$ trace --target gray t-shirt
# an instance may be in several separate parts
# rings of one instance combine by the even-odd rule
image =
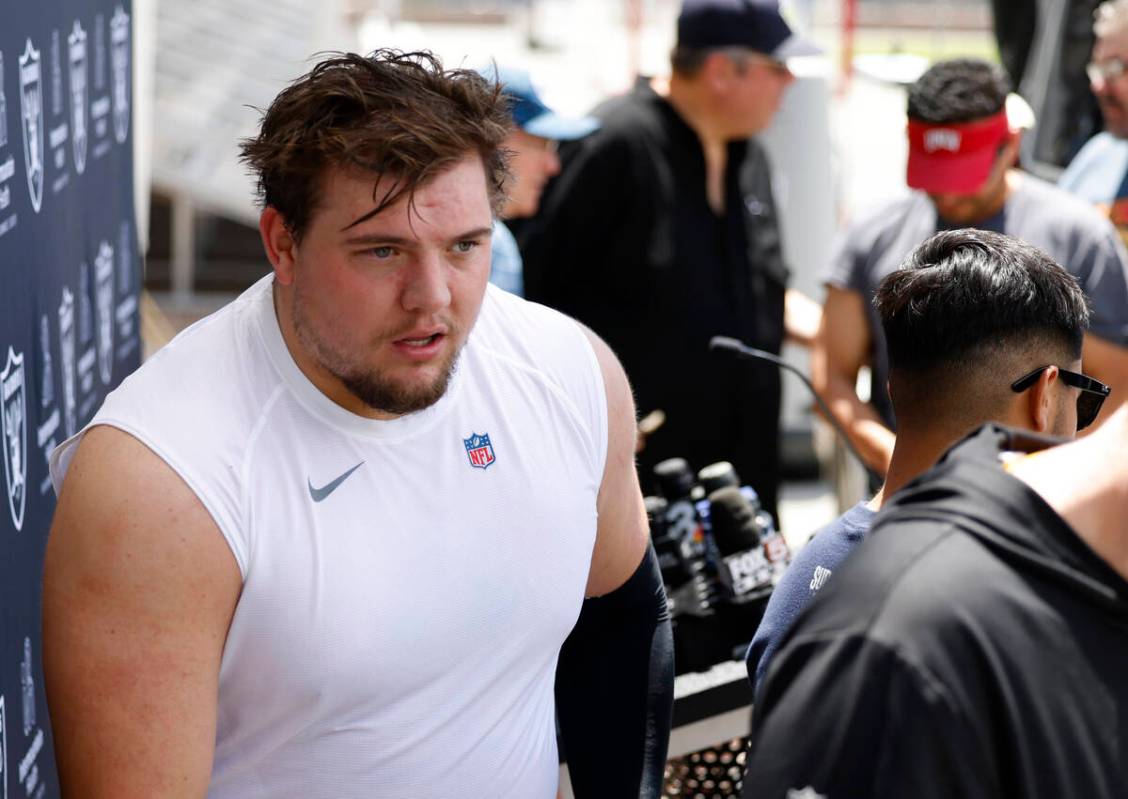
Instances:
[[[973,227],[1004,233],[1042,249],[1077,278],[1092,304],[1091,332],[1114,343],[1128,346],[1128,253],[1111,224],[1086,203],[1048,183],[1024,174],[1001,212]],[[871,337],[872,402],[890,426],[895,422],[886,390],[888,367],[884,335],[872,300],[882,279],[897,269],[912,250],[936,231],[953,227],[938,219],[935,208],[925,193],[915,191],[878,206],[855,221],[837,239],[825,278],[826,284],[863,293]]]

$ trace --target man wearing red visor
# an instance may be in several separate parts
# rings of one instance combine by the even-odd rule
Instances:
[[[1006,234],[1042,249],[1077,278],[1092,306],[1092,324],[1084,343],[1084,371],[1113,387],[1111,407],[1128,394],[1128,255],[1111,225],[1087,204],[1049,184],[1016,169],[1022,128],[1007,116],[1008,79],[997,66],[975,59],[957,59],[936,63],[910,88],[908,100],[908,193],[884,203],[855,220],[838,239],[825,280],[827,289],[822,326],[813,351],[812,378],[870,466],[884,476],[893,448],[895,423],[886,388],[888,368],[883,335],[871,301],[879,281],[897,268],[907,253],[938,230],[972,227]],[[871,371],[870,402],[863,401],[855,391],[859,369],[867,364]]]

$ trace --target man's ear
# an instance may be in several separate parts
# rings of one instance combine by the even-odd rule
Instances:
[[[1023,129],[1017,127],[1009,132],[1000,149],[1000,158],[1004,160],[1007,168],[1015,166],[1019,161],[1021,144],[1023,136]]]
[[[281,285],[290,285],[294,278],[297,253],[297,242],[280,213],[271,206],[266,206],[260,215],[259,228],[265,251],[273,267],[277,279]]]
[[[711,87],[716,91],[724,91],[731,81],[737,66],[729,54],[719,51],[713,51],[706,56],[701,66],[700,77]]]
[[[1029,420],[1031,428],[1036,432],[1048,432],[1054,419],[1054,410],[1053,399],[1059,377],[1059,367],[1051,365],[1040,374],[1036,383],[1024,393],[1027,397]]]

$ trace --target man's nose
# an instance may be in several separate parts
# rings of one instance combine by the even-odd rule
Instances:
[[[555,149],[546,151],[544,164],[547,176],[551,177],[557,175],[561,170],[561,164],[559,156]]]
[[[438,252],[423,252],[408,272],[402,292],[402,306],[407,310],[431,313],[444,309],[450,304],[451,294],[447,280],[448,270],[444,260]]]

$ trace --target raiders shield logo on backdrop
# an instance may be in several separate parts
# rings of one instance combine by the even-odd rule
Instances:
[[[0,409],[0,419],[2,423],[5,475],[12,521],[17,531],[22,528],[26,496],[27,472],[26,419],[26,398],[23,353],[18,354],[9,346],[6,366],[0,374],[0,398],[2,402]]]
[[[7,111],[7,106],[6,97],[4,91],[4,62],[3,53],[0,51],[0,147],[6,146],[8,142]]]
[[[59,318],[60,369],[61,375],[62,403],[66,434],[68,438],[76,433],[77,421],[77,409],[75,355],[76,348],[75,333],[75,307],[73,294],[68,288],[64,287],[60,306],[58,312]]]
[[[34,674],[32,659],[32,645],[29,637],[24,637],[23,658],[20,669],[21,677],[23,721],[23,732],[26,738],[36,726],[36,704]]]
[[[110,22],[111,34],[111,58],[113,85],[112,94],[112,103],[115,138],[119,144],[124,143],[129,131],[130,109],[129,105],[130,89],[129,71],[130,47],[130,16],[118,5]]]
[[[42,202],[44,183],[44,115],[40,52],[35,50],[29,37],[26,42],[25,51],[19,58],[19,69],[21,104],[21,115],[25,160],[25,171],[32,205],[35,212],[39,212]]]
[[[73,29],[68,38],[71,120],[71,138],[75,167],[78,174],[83,174],[85,167],[87,144],[88,115],[87,35],[76,18]]]
[[[8,768],[6,754],[7,750],[6,735],[6,726],[4,696],[0,693],[0,799],[7,799]]]
[[[103,383],[108,385],[111,379],[114,353],[113,346],[114,250],[108,242],[102,241],[95,262],[95,289],[97,322],[96,343],[100,375]]]

